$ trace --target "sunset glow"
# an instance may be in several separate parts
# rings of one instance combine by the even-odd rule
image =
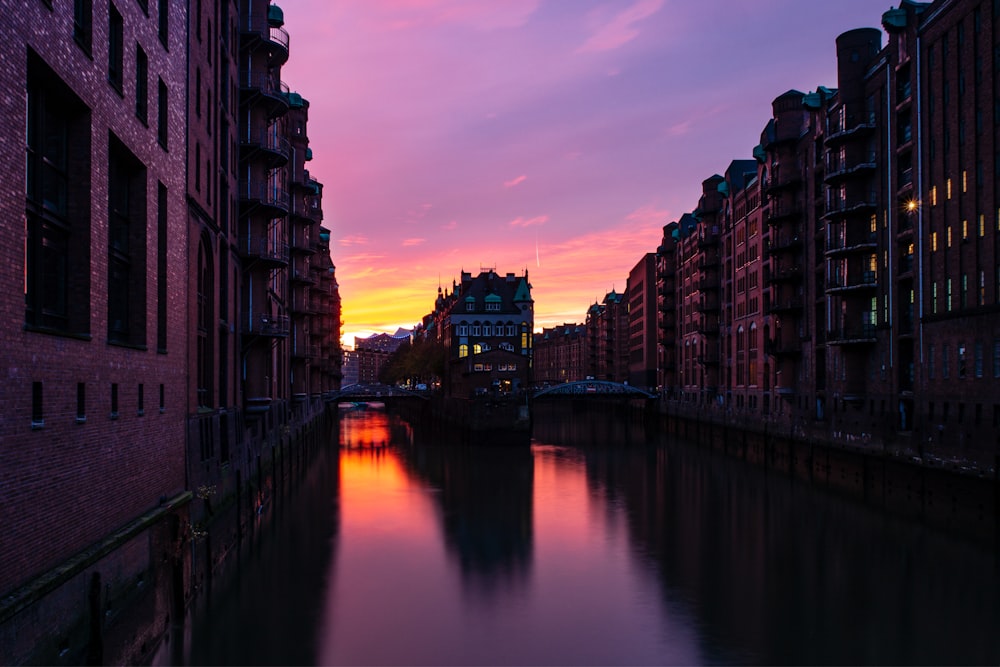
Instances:
[[[798,0],[749,3],[642,0],[619,2],[580,0],[382,0],[337,2],[296,0],[284,6],[292,53],[282,77],[310,101],[311,174],[324,184],[324,223],[333,230],[332,252],[343,302],[344,341],[352,345],[354,336],[411,326],[432,309],[438,285],[449,289],[462,270],[529,271],[535,302],[535,328],[584,319],[587,307],[613,288],[623,291],[628,273],[644,253],[656,251],[663,225],[695,207],[703,179],[724,171],[731,160],[750,157],[775,98],[791,88],[806,91],[836,86],[836,36],[843,31],[879,23],[882,6],[865,0],[805,4]]]

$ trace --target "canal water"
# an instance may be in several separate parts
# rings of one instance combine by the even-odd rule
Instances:
[[[266,536],[241,555],[235,576],[200,597],[181,639],[173,639],[169,661],[190,664],[452,665],[725,664],[1000,664],[1000,598],[997,563],[992,549],[809,487],[805,484],[683,443],[660,441],[625,419],[593,411],[566,410],[537,416],[532,443],[487,446],[429,440],[398,419],[376,410],[341,413],[340,441],[321,453],[297,492],[262,521]]]

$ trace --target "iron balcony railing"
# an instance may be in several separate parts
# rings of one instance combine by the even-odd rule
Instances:
[[[246,238],[242,244],[244,255],[248,258],[275,264],[284,265],[288,264],[289,254],[289,247],[287,243],[278,243],[267,237],[255,236],[251,236]]]
[[[289,320],[288,316],[269,313],[251,313],[248,320],[244,321],[242,333],[246,335],[251,335],[275,337],[287,337],[289,332]]]
[[[876,342],[876,328],[874,324],[870,323],[864,323],[859,325],[839,327],[831,330],[827,330],[827,342],[831,344],[866,343]]]

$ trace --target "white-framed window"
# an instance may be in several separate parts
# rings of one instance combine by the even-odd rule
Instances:
[[[473,324],[471,328],[471,335],[474,336],[480,336],[481,334],[481,328],[479,324]]]
[[[487,323],[483,325],[483,336],[488,337],[492,336],[493,334],[492,329],[492,325],[488,323]]]
[[[459,325],[457,329],[458,335],[463,337],[468,335],[468,325],[463,323]]]

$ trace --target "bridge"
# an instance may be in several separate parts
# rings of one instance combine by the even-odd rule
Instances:
[[[394,402],[401,399],[429,400],[430,396],[427,392],[412,391],[391,385],[381,384],[355,384],[345,387],[330,395],[330,400],[339,403],[345,403]]]
[[[656,398],[655,395],[630,385],[615,382],[600,380],[586,380],[559,384],[540,390],[534,394],[534,399],[564,397],[638,398],[647,399]]]

